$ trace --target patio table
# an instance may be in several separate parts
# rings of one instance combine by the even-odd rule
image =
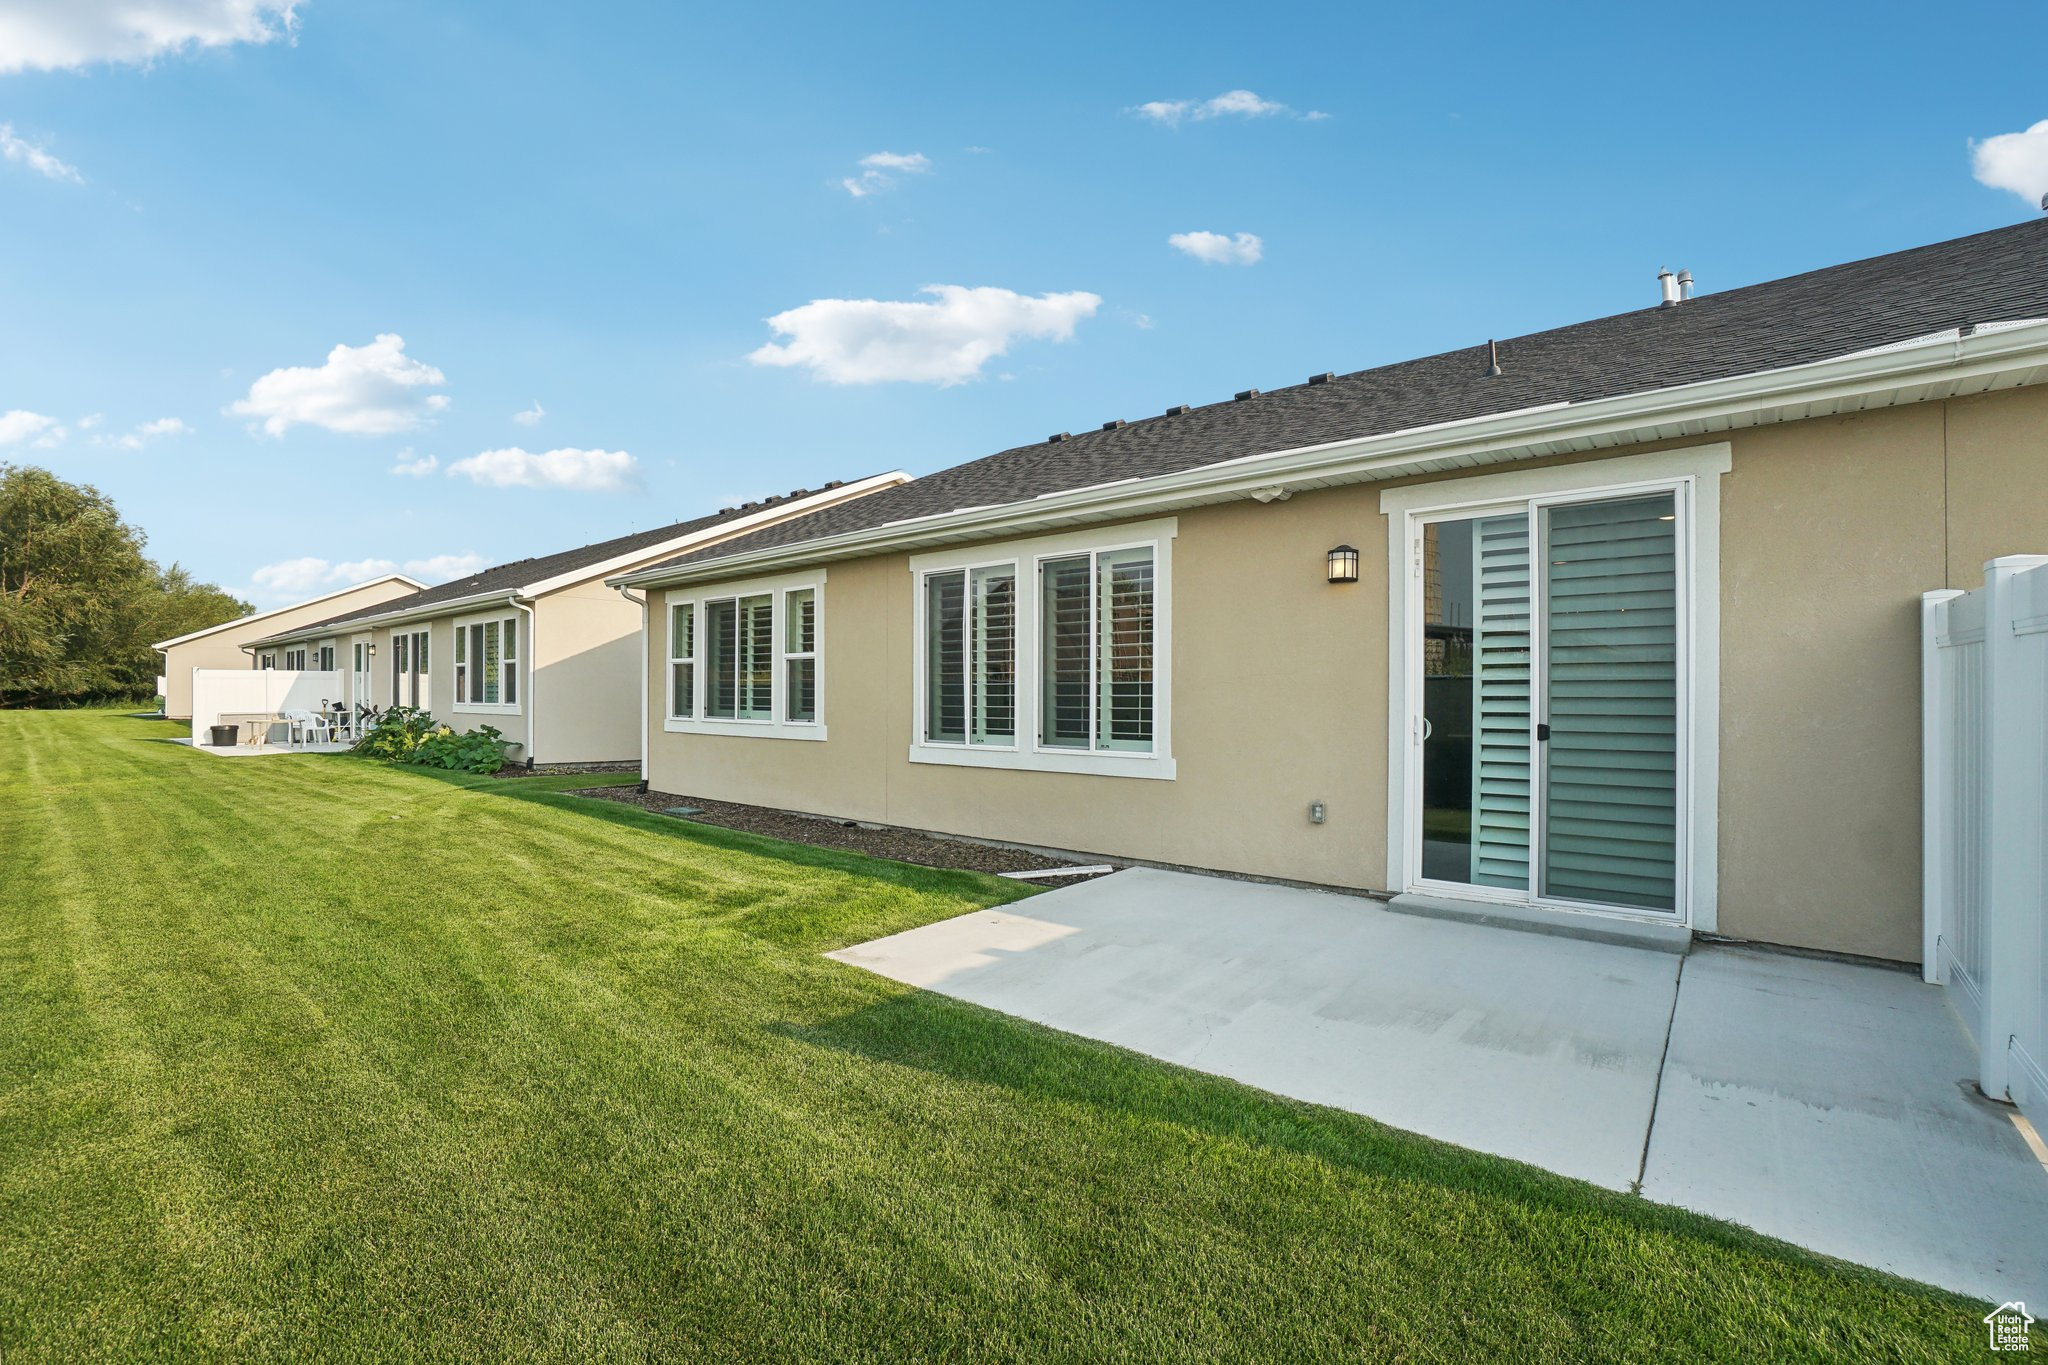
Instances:
[[[282,718],[274,712],[221,713],[219,723],[248,726],[249,736],[247,741],[251,746],[259,749],[266,746],[270,728],[274,725],[283,723]]]

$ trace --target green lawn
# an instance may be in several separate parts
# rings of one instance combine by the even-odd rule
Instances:
[[[154,741],[178,729],[109,712],[0,714],[0,1360],[283,1359],[1209,1360],[1975,1358],[1983,1306],[1806,1255],[1749,1233],[922,995],[819,956],[825,950],[1019,896],[1016,885],[787,846],[558,793],[589,778],[449,779],[337,757],[220,760]]]

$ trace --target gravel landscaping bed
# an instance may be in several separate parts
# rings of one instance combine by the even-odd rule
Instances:
[[[581,789],[570,794],[637,805],[662,814],[675,807],[697,807],[700,813],[680,818],[819,847],[842,850],[929,867],[1001,873],[1074,867],[1078,863],[1016,849],[941,837],[895,828],[882,828],[742,804],[658,792],[638,793],[631,787]],[[1090,879],[1078,876],[1046,879],[1044,885],[1066,885]]]
[[[638,772],[640,765],[638,760],[588,763],[539,764],[529,769],[523,764],[509,764],[494,775],[503,778],[519,778],[537,776],[576,774],[606,774],[626,772]]]

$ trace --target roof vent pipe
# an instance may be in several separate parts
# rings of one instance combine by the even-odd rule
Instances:
[[[1683,269],[1678,273],[1677,282],[1681,301],[1691,300],[1694,296],[1694,280],[1689,270]]]
[[[1489,364],[1487,372],[1488,377],[1499,377],[1503,373],[1500,365],[1496,340],[1490,339],[1488,345]]]
[[[1665,308],[1676,306],[1680,300],[1676,277],[1667,269],[1659,269],[1658,278],[1661,294],[1660,307]]]

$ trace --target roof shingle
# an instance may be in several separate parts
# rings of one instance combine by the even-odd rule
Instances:
[[[1966,325],[2048,317],[2048,218],[1692,299],[1498,341],[1499,376],[1490,376],[1487,344],[1269,391],[1018,447],[949,468],[863,499],[819,511],[664,562],[692,566],[915,518],[1009,503],[1120,480],[1158,476],[1231,460],[1557,403],[1587,401],[1810,363]]]

